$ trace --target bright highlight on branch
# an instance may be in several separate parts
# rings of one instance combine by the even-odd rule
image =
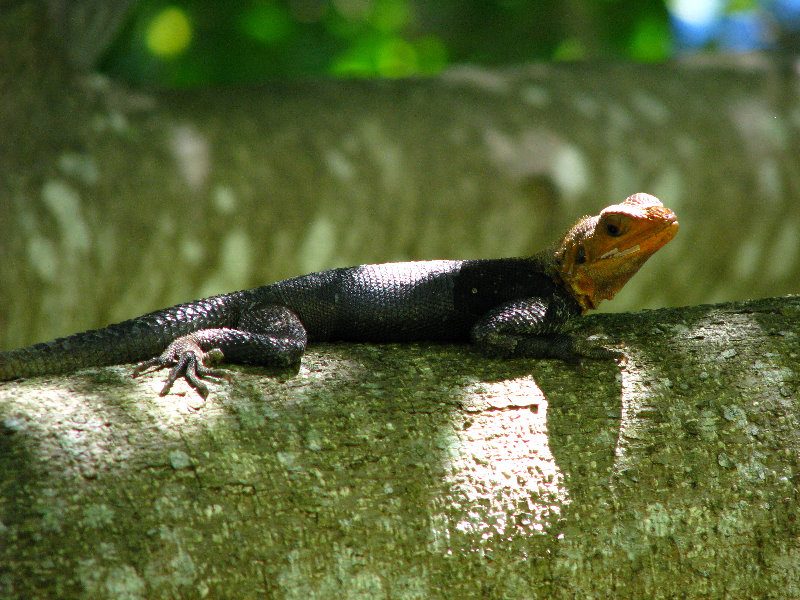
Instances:
[[[189,47],[192,37],[192,26],[186,13],[183,9],[173,6],[168,6],[155,15],[147,27],[145,40],[148,50],[153,54],[162,58],[172,58],[182,53]]]

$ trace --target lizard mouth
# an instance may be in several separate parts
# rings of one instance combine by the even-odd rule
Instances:
[[[641,248],[640,244],[636,244],[636,245],[625,250],[620,251],[617,247],[610,250],[601,256],[600,259],[601,260],[609,258],[615,258],[619,259],[631,254],[639,252]]]
[[[606,251],[598,257],[598,261],[610,260],[615,261],[624,261],[643,256],[647,258],[674,238],[677,233],[679,226],[676,216],[672,211],[665,209],[660,212],[660,219],[647,229],[629,239],[625,248],[614,247]]]

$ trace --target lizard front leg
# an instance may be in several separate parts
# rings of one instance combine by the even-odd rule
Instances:
[[[246,309],[233,328],[202,329],[180,337],[172,341],[160,355],[137,365],[133,373],[134,377],[151,368],[172,368],[159,395],[166,395],[174,382],[181,376],[205,398],[209,390],[201,378],[208,377],[220,377],[224,375],[222,371],[208,367],[206,363],[221,360],[236,363],[276,366],[289,366],[298,362],[305,350],[307,342],[307,333],[299,317],[286,307],[275,305],[269,305],[261,307]]]
[[[579,363],[581,357],[604,359],[619,358],[621,353],[573,337],[565,333],[571,319],[580,313],[565,301],[557,297],[552,299],[530,298],[513,301],[499,306],[486,313],[473,327],[471,333],[472,340],[485,355],[504,357],[556,358],[572,363]]]

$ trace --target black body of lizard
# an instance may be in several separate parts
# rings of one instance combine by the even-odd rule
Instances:
[[[0,353],[0,380],[71,371],[89,367],[142,361],[133,374],[151,367],[173,367],[161,394],[181,375],[205,397],[207,389],[201,377],[220,374],[203,364],[209,356],[236,363],[288,366],[299,362],[308,342],[339,340],[370,342],[415,341],[473,341],[485,354],[500,356],[554,357],[572,361],[578,356],[605,358],[615,354],[564,334],[572,320],[605,298],[611,298],[651,255],[671,239],[677,231],[676,216],[651,195],[637,194],[595,216],[582,219],[553,247],[527,258],[427,261],[356,266],[303,275],[250,290],[229,293],[174,306],[102,328]]]

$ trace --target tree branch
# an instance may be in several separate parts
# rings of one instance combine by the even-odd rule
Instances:
[[[241,597],[242,591],[273,598],[390,597],[432,598],[719,597],[793,596],[797,592],[800,551],[798,508],[797,340],[800,333],[800,297],[591,317],[577,334],[595,333],[625,347],[626,364],[587,361],[580,369],[555,361],[489,360],[461,345],[315,345],[297,374],[233,367],[230,382],[216,386],[205,404],[185,386],[165,398],[157,397],[163,373],[132,380],[127,366],[0,384],[0,488],[3,500],[0,590],[8,598],[151,597],[198,595],[218,598]]]

